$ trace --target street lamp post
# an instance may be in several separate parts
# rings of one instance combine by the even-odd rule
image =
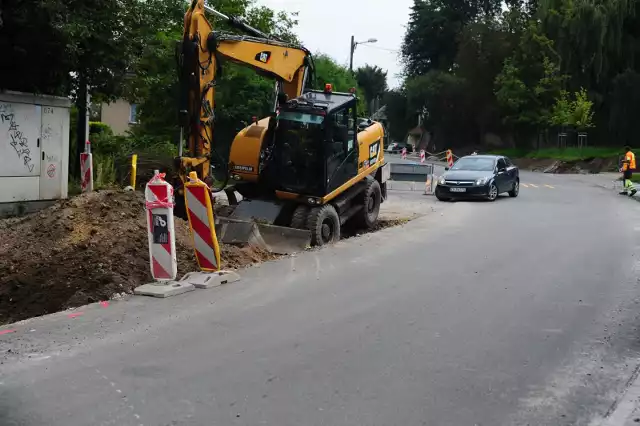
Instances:
[[[351,38],[350,49],[350,71],[353,72],[353,56],[357,45],[361,44],[372,43],[376,43],[377,39],[373,38],[369,38],[368,40],[360,42],[356,42],[354,37],[352,34]]]

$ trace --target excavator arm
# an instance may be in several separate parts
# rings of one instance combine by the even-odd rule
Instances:
[[[216,78],[221,72],[221,61],[226,60],[251,68],[259,74],[276,80],[276,90],[290,98],[297,97],[303,93],[308,71],[311,67],[310,52],[301,47],[275,39],[248,25],[239,19],[226,16],[206,6],[203,0],[193,0],[185,16],[183,38],[178,54],[178,58],[181,86],[180,125],[187,142],[188,154],[183,156],[182,149],[183,138],[181,135],[178,165],[180,179],[183,183],[190,171],[196,171],[199,177],[213,187],[213,179],[210,172],[212,155],[216,155],[213,139],[216,84]],[[225,19],[231,26],[245,33],[245,35],[215,32],[205,16],[205,10]],[[218,159],[221,166],[225,167],[224,161]]]

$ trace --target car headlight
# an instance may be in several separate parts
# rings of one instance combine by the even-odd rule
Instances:
[[[445,184],[445,180],[444,176],[440,177],[438,180],[438,184],[443,185]]]
[[[477,179],[475,182],[475,184],[479,186],[482,185],[486,184],[489,179],[488,177],[484,177],[484,178]]]

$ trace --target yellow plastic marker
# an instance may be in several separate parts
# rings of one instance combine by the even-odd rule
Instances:
[[[197,262],[201,270],[207,272],[217,272],[220,268],[220,249],[217,237],[215,231],[215,224],[213,212],[213,206],[210,194],[210,189],[206,183],[198,179],[196,172],[191,171],[184,185],[185,191],[185,200],[193,245]]]
[[[133,154],[132,156],[131,163],[131,170],[130,183],[131,187],[135,189],[136,185],[137,169],[137,154]]]

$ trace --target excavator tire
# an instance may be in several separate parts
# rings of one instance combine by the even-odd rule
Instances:
[[[321,246],[339,241],[341,233],[340,218],[334,207],[330,203],[322,206],[311,209],[307,218],[307,228],[311,233],[311,244],[314,246]]]
[[[309,213],[309,207],[301,204],[296,207],[293,213],[291,221],[291,227],[297,229],[305,229],[305,227]]]
[[[381,188],[379,182],[372,178],[360,196],[361,204],[363,207],[353,218],[356,225],[365,229],[370,229],[374,227],[378,219],[382,196]]]

